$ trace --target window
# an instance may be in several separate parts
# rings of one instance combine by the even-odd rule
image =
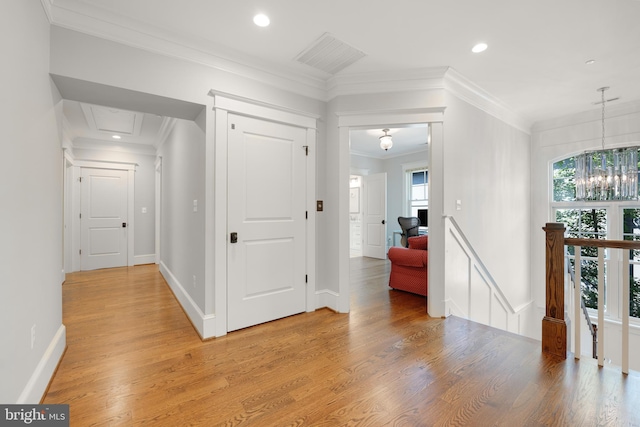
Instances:
[[[412,170],[407,172],[409,185],[408,198],[408,215],[414,217],[419,217],[419,210],[423,210],[428,208],[428,171],[424,168],[419,170]]]
[[[553,184],[551,204],[555,221],[564,223],[569,237],[620,240],[633,240],[640,241],[640,202],[630,201],[604,201],[584,202],[575,200],[575,161],[573,157],[553,163],[552,180]],[[604,305],[607,316],[614,319],[620,319],[622,299],[619,285],[622,276],[621,265],[623,251],[606,249],[605,254],[605,262]],[[599,297],[598,292],[597,247],[581,247],[582,264],[581,268],[582,276],[581,290],[586,307],[596,309]],[[640,321],[640,250],[630,251],[630,316]],[[567,250],[570,263],[574,267],[574,247],[568,246]]]
[[[566,236],[576,238],[607,239],[607,211],[604,209],[594,209],[557,209],[555,214],[556,222],[564,223],[567,229]],[[581,246],[582,281],[582,285],[581,289],[585,304],[589,308],[597,309],[598,305],[598,269],[597,265],[598,249],[595,247],[589,247]],[[567,248],[571,265],[575,268],[575,248],[569,245]],[[609,264],[608,251],[605,251],[605,294],[606,296],[607,287],[606,271]],[[605,308],[606,306],[606,297],[605,298]]]

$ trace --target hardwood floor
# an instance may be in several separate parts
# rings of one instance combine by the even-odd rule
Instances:
[[[425,298],[387,288],[389,262],[355,257],[352,261],[351,314],[337,314],[325,308],[231,333],[202,343],[154,265],[69,274],[63,287],[64,321],[67,328],[67,350],[43,402],[70,404],[71,426],[110,425],[199,426],[429,426],[436,425],[465,426],[640,426],[640,377],[636,373],[626,376],[611,368],[600,369],[591,361],[558,360],[541,354],[541,343],[457,318],[435,319],[425,315]]]

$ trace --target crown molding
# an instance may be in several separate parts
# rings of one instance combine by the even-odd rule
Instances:
[[[444,78],[444,87],[446,91],[466,102],[529,135],[531,134],[532,123],[513,112],[514,111],[497,98],[468,79],[454,69],[449,67],[446,72]]]
[[[430,90],[443,88],[443,79],[448,67],[433,67],[426,68],[368,73],[360,73],[342,74],[331,77],[327,82],[327,93],[326,100],[328,101],[339,96],[378,93],[399,92],[403,92],[415,90]]]
[[[325,101],[325,83],[324,79],[278,69],[274,64],[267,64],[254,58],[248,57],[220,46],[213,47],[210,41],[187,37],[120,15],[116,15],[108,11],[73,0],[41,0],[45,9],[49,7],[50,24],[132,47],[195,63],[239,76],[291,92],[319,100]]]
[[[162,147],[171,133],[178,119],[169,117],[164,117],[157,135],[157,144],[153,144],[156,146],[156,151],[160,151]]]
[[[177,34],[166,29],[150,25],[78,0],[40,0],[51,24],[132,47],[202,65],[267,85],[291,93],[326,102],[340,96],[442,89],[487,113],[530,135],[532,123],[520,117],[504,103],[450,67],[445,66],[406,70],[398,70],[368,73],[342,73],[325,80],[321,77],[281,69],[276,65],[243,55],[222,46],[215,46],[209,41]]]
[[[52,15],[52,11],[53,1],[55,0],[41,0],[41,4],[47,17],[47,19],[50,24],[53,23]]]

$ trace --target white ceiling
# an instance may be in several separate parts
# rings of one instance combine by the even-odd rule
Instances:
[[[389,73],[437,67],[450,67],[500,101],[528,123],[597,108],[593,103],[599,99],[598,87],[609,86],[608,97],[620,97],[620,102],[640,100],[640,0],[471,0],[442,1],[428,0],[335,0],[313,1],[287,0],[246,0],[240,1],[206,0],[41,0],[51,9],[52,23],[91,33],[98,26],[80,24],[100,22],[102,30],[108,26],[132,31],[119,31],[120,37],[135,33],[189,47],[204,53],[279,75],[327,84],[332,76],[327,73],[297,62],[295,58],[326,32],[366,55],[337,74],[341,76],[363,73]],[[268,28],[259,28],[252,23],[252,16],[259,11],[268,14],[272,22]],[[482,54],[471,54],[471,46],[480,41],[488,42],[489,48]],[[586,66],[585,61],[595,59],[595,64]]]

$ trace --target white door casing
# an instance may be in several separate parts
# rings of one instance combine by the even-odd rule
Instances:
[[[387,177],[386,173],[380,173],[376,174],[363,176],[363,203],[364,225],[363,233],[364,235],[363,256],[381,259],[386,259],[386,245],[387,223],[386,219],[387,203],[386,191],[387,187]]]
[[[128,172],[123,170],[81,168],[81,241],[80,270],[88,270],[126,266],[128,261]]]
[[[305,208],[306,190],[306,169],[305,148],[307,131],[305,129],[232,114],[228,116],[228,255],[228,289],[227,331],[231,331],[306,311],[306,305],[306,240]],[[236,233],[237,241],[232,243],[231,233]]]

